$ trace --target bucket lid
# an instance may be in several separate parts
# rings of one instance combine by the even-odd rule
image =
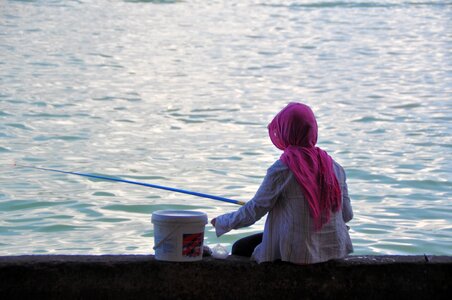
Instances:
[[[207,214],[203,212],[196,211],[182,210],[159,210],[152,213],[151,221],[154,223],[155,221],[160,222],[183,223],[189,223],[202,222],[203,224],[207,224]]]

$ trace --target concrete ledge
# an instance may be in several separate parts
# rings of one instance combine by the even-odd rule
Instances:
[[[384,298],[413,299],[449,299],[452,294],[452,256],[352,256],[345,259],[314,265],[300,266],[284,263],[271,263],[257,264],[245,258],[231,256],[225,260],[206,258],[199,262],[185,263],[176,263],[156,261],[152,255],[82,256],[50,255],[48,256],[12,256],[0,257],[0,299],[36,298],[59,299],[125,299],[138,298],[161,299],[285,299],[337,299],[341,298],[358,299],[380,299]]]

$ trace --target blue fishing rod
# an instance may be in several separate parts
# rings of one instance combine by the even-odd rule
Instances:
[[[116,178],[105,176],[88,174],[76,172],[64,171],[55,169],[38,167],[26,165],[22,165],[14,163],[14,166],[24,168],[29,168],[39,170],[61,173],[66,174],[75,175],[92,178],[111,181],[120,182],[137,185],[153,188],[165,190],[174,192],[187,194],[199,197],[207,198],[235,204],[240,205],[244,205],[246,202],[226,198],[218,196],[197,192],[186,190],[170,187],[147,183]]]

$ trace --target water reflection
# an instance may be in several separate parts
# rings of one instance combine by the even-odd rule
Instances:
[[[209,218],[236,209],[234,205],[138,187],[10,168],[13,160],[71,171],[99,173],[203,192],[245,201],[253,196],[267,169],[280,154],[268,140],[266,126],[276,111],[289,101],[305,101],[314,108],[320,127],[319,145],[329,151],[346,168],[355,217],[350,226],[357,253],[416,253],[449,254],[452,241],[451,172],[450,95],[448,48],[448,3],[444,1],[417,3],[409,1],[351,2],[304,1],[286,4],[280,1],[260,2],[151,1],[43,2],[8,1],[0,5],[3,62],[0,69],[0,182],[0,252],[5,254],[40,253],[150,253],[153,231],[149,215],[159,208],[180,208],[206,211]],[[230,244],[239,237],[262,230],[264,219],[255,225],[217,239],[211,226],[207,226],[206,242]]]

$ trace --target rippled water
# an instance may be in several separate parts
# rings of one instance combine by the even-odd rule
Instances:
[[[266,125],[277,111],[290,101],[304,101],[313,107],[319,122],[319,144],[346,168],[355,217],[350,226],[356,254],[452,254],[452,137],[452,56],[452,3],[448,1],[258,1],[44,1],[0,1],[0,254],[73,253],[152,253],[153,229],[149,216],[157,209],[178,208],[205,211],[210,218],[238,208],[232,204],[136,186],[13,167],[13,161],[23,164],[114,176],[208,193],[245,201],[252,197],[269,166],[280,154],[267,137]],[[207,244],[222,243],[229,246],[236,239],[263,229],[263,219],[252,227],[239,230],[217,239],[210,224],[206,232]]]

